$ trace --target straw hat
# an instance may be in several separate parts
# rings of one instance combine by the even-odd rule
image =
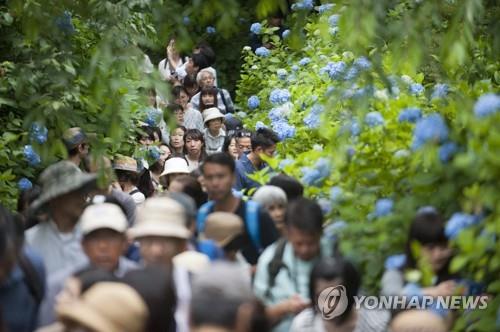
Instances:
[[[94,204],[87,207],[80,218],[80,225],[83,235],[86,235],[98,229],[110,229],[123,234],[127,228],[127,220],[125,215],[122,211],[116,204],[108,203],[101,203],[99,204]]]
[[[142,298],[134,289],[127,285],[121,283],[107,282],[101,282],[94,285],[82,295],[81,299],[57,307],[56,312],[61,320],[70,320],[76,322],[97,332],[143,332],[148,315],[148,310]]]
[[[55,198],[77,190],[84,190],[88,187],[89,189],[96,186],[96,174],[83,173],[74,163],[64,160],[49,166],[44,170],[40,176],[39,181],[42,187],[42,192],[38,199],[33,202],[30,207],[31,211],[36,211],[48,202]]]
[[[175,173],[179,173],[188,174],[190,173],[189,168],[187,162],[184,158],[177,157],[173,157],[165,161],[164,168],[164,170],[161,175],[162,176]]]
[[[63,136],[62,138],[65,145],[68,150],[72,150],[80,144],[88,142],[88,138],[84,131],[81,128],[77,127],[73,127],[68,129],[63,133]]]
[[[209,108],[203,111],[203,115],[204,123],[206,123],[211,120],[220,118],[223,119],[224,119],[224,115],[222,114],[218,108],[214,107],[210,108]]]
[[[147,236],[156,236],[171,237],[183,239],[187,239],[191,236],[191,232],[186,226],[186,214],[181,204],[170,198],[166,197],[154,197],[146,200],[138,210],[137,217],[137,224],[128,230],[128,235],[134,239]]]
[[[242,219],[237,215],[232,213],[224,212],[214,212],[207,216],[204,234],[206,238],[214,240],[218,246],[222,248],[227,245],[238,236],[244,232],[244,224]]]
[[[122,156],[120,155],[114,160],[113,165],[113,169],[118,170],[130,171],[131,172],[138,173],[137,161],[133,158],[126,156]]]

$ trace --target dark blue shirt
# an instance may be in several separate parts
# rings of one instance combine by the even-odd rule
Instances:
[[[240,191],[244,189],[258,188],[261,185],[248,177],[249,174],[252,174],[258,170],[254,166],[248,158],[247,154],[242,154],[242,156],[237,160],[235,165],[236,173],[236,181],[234,187],[235,190]],[[264,168],[266,164],[262,164],[259,170]]]

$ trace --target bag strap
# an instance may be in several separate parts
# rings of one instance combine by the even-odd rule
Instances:
[[[275,284],[276,278],[281,269],[284,268],[288,270],[288,268],[283,261],[283,257],[287,241],[285,238],[280,238],[277,243],[274,255],[272,259],[268,265],[268,285],[265,294],[266,297],[269,298],[271,297],[271,291]]]
[[[29,257],[28,258],[22,249],[18,257],[18,263],[24,275],[24,279],[29,290],[33,297],[38,307],[41,303],[44,296],[44,286],[40,276],[37,272]]]
[[[247,229],[249,233],[250,238],[252,242],[258,251],[259,253],[263,250],[260,238],[259,210],[260,206],[257,202],[249,200],[245,205],[245,216]]]
[[[136,189],[132,190],[130,193],[129,191],[129,195],[133,195],[137,193],[138,193],[142,192],[138,189]]]
[[[208,215],[212,211],[215,204],[215,202],[213,201],[208,201],[200,207],[197,216],[197,221],[196,226],[197,224],[197,230],[198,234],[202,233],[204,232],[205,222]]]

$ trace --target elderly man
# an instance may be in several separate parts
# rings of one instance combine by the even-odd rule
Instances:
[[[234,106],[230,95],[228,91],[219,87],[218,89],[217,99],[218,103],[217,108],[223,113],[234,113]],[[205,87],[215,87],[215,71],[210,68],[206,68],[199,71],[197,75],[197,81],[201,90]],[[199,109],[200,99],[200,92],[192,97],[191,102],[194,108]]]

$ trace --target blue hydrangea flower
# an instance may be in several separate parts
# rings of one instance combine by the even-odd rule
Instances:
[[[343,191],[339,186],[335,186],[331,188],[330,193],[330,199],[335,202],[339,201],[342,197],[343,195]]]
[[[359,72],[357,68],[355,67],[350,67],[345,76],[345,79],[348,80],[352,80],[356,78],[358,76]]]
[[[474,113],[477,117],[482,118],[497,112],[500,111],[500,96],[493,93],[488,93],[481,96],[476,102],[474,106]]]
[[[431,99],[445,98],[447,95],[449,91],[449,88],[447,84],[444,84],[440,83],[435,85],[433,92],[431,96]]]
[[[393,255],[388,257],[386,260],[384,265],[386,270],[398,270],[402,268],[406,263],[406,255],[404,254],[399,254],[397,255]]]
[[[445,163],[449,161],[457,151],[458,150],[458,146],[453,142],[447,142],[440,147],[438,152],[441,162]]]
[[[349,158],[353,157],[356,152],[355,147],[354,149],[351,145],[351,147],[348,147],[347,152],[347,154]]]
[[[262,27],[261,23],[253,23],[250,28],[250,30],[252,33],[257,35],[260,34]]]
[[[277,71],[277,75],[280,80],[284,80],[286,77],[288,73],[287,72],[285,69],[278,69]]]
[[[33,122],[30,128],[30,133],[29,133],[31,141],[33,141],[39,144],[43,144],[47,141],[48,129],[44,126],[37,122]]]
[[[377,126],[384,125],[384,119],[382,115],[378,112],[374,111],[373,112],[369,112],[365,117],[365,122],[368,126],[373,127]]]
[[[328,11],[333,8],[335,4],[329,3],[325,4],[324,4],[317,7],[316,9],[320,14],[325,12]]]
[[[264,47],[260,47],[256,49],[255,52],[256,55],[262,57],[266,57],[270,56],[271,52],[266,48]]]
[[[247,104],[249,108],[250,109],[252,110],[257,108],[260,106],[260,102],[259,98],[255,95],[252,95],[252,96],[248,98]]]
[[[346,65],[343,61],[340,61],[336,62],[330,62],[324,67],[320,69],[320,74],[327,73],[331,79],[340,79],[344,73],[346,69]]]
[[[366,57],[362,56],[363,57],[360,57],[354,61],[354,66],[361,70],[367,70],[371,68],[371,63]]]
[[[399,114],[398,122],[405,122],[416,123],[422,116],[422,112],[419,108],[411,107],[410,108],[406,108],[402,110]]]
[[[460,232],[464,229],[476,224],[480,219],[475,216],[464,213],[454,213],[448,221],[445,227],[445,234],[449,239],[453,239],[457,237]]]
[[[283,119],[284,117],[284,115],[281,109],[282,108],[273,108],[268,114],[268,118],[272,121],[279,121]]]
[[[295,136],[296,128],[288,123],[285,119],[280,119],[282,120],[274,121],[272,123],[272,127],[273,131],[277,133],[278,137],[280,140],[284,140],[288,138],[291,138]]]
[[[323,215],[329,215],[332,210],[332,206],[331,202],[327,199],[323,198],[321,198],[317,200],[317,202],[321,209],[323,213]]]
[[[424,91],[425,89],[422,84],[418,83],[413,83],[409,86],[409,90],[410,94],[417,96],[421,95]]]
[[[302,1],[292,4],[291,9],[294,10],[311,10],[313,7],[313,0],[302,0]]]
[[[294,161],[290,159],[285,159],[281,160],[279,164],[279,168],[282,169],[294,163]]]
[[[337,14],[333,14],[335,15],[331,15],[328,19],[328,22],[331,27],[337,27],[339,19],[340,19],[340,16]]]
[[[289,101],[291,96],[290,92],[286,89],[273,89],[275,90],[271,91],[269,99],[272,104],[277,105],[283,104]]]
[[[157,127],[162,118],[163,114],[163,112],[159,109],[152,107],[148,107],[145,112],[146,112],[145,118],[144,121],[147,125],[153,127]]]
[[[190,24],[190,20],[189,16],[184,16],[183,19],[183,23],[184,25],[188,25]]]
[[[18,188],[22,191],[24,191],[32,189],[33,186],[31,181],[28,179],[24,177],[18,181]]]
[[[41,159],[39,155],[36,153],[31,145],[25,145],[23,151],[24,156],[27,162],[32,166],[36,166],[40,164],[41,163]]]
[[[352,136],[359,136],[361,132],[361,128],[357,120],[353,120],[351,123],[350,130]]]
[[[393,209],[394,203],[391,199],[383,198],[385,199],[380,199],[376,202],[375,207],[373,214],[376,217],[383,217],[388,215],[391,214]]]
[[[304,66],[305,66],[311,62],[311,59],[309,57],[305,57],[303,58],[299,61],[299,65]]]
[[[75,33],[75,29],[73,24],[72,21],[72,17],[70,12],[68,11],[64,11],[64,13],[60,16],[55,19],[55,23],[58,28],[65,34],[67,35],[71,35]]]
[[[161,156],[161,152],[159,148],[155,146],[152,146],[148,148],[148,154],[150,159],[155,162],[159,160]]]
[[[347,227],[347,223],[346,222],[342,220],[338,220],[328,225],[324,228],[324,235],[328,237],[329,238],[336,238],[339,232],[340,232]]]
[[[262,121],[258,121],[255,126],[255,130],[264,129],[262,128],[267,128],[267,127]]]
[[[315,104],[311,109],[311,110],[308,115],[304,118],[304,122],[308,128],[313,129],[318,128],[321,122],[320,117],[324,109],[323,105]]]
[[[306,167],[302,168],[303,175],[302,180],[306,185],[313,186],[318,186],[322,184],[323,180],[329,176],[331,169],[331,165],[328,160],[324,158],[320,158],[315,164],[314,168]]]
[[[289,29],[285,29],[287,30],[284,30],[282,34],[282,38],[285,39],[290,35],[291,31]]]
[[[206,31],[209,34],[215,34],[216,32],[216,31],[215,27],[211,26],[207,26]]]
[[[417,149],[426,143],[432,141],[436,141],[440,143],[446,141],[448,137],[449,131],[447,126],[442,116],[438,113],[434,113],[424,117],[418,121],[414,129],[413,136],[413,149]]]
[[[329,95],[333,94],[334,90],[335,92],[335,87],[333,86],[329,86],[326,90],[325,95],[329,96]]]

